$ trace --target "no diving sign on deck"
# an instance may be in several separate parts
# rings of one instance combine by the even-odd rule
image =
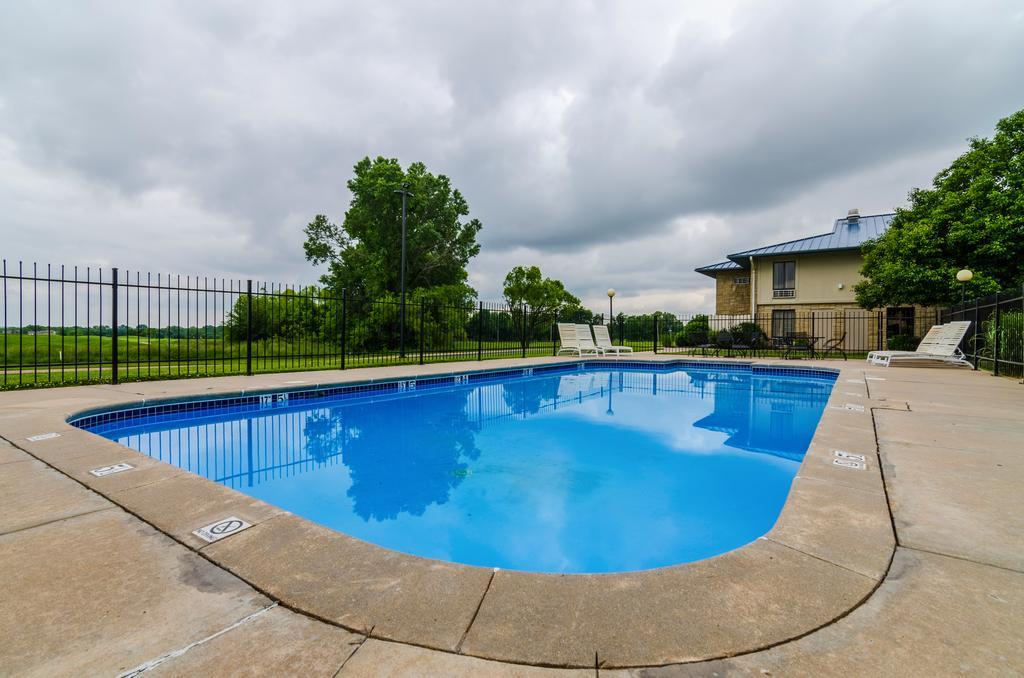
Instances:
[[[207,542],[214,542],[237,533],[252,526],[251,524],[237,517],[232,516],[220,520],[193,531],[193,534]]]

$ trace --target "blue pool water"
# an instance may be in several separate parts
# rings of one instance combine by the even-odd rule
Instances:
[[[241,491],[323,525],[391,549],[432,558],[482,566],[531,571],[589,573],[646,569],[703,559],[744,545],[771,530],[825,406],[835,375],[795,376],[739,369],[572,367],[568,371],[488,378],[477,375],[449,383],[391,385],[391,390],[264,398],[261,403],[234,402],[182,411],[145,411],[110,422],[97,417],[77,423],[115,441]]]

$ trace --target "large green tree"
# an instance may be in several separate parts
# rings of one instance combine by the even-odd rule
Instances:
[[[516,266],[505,276],[503,294],[513,316],[514,324],[522,346],[527,349],[531,340],[542,328],[547,328],[557,317],[566,317],[575,311],[582,310],[580,300],[569,292],[560,280],[545,278],[537,266],[524,267]]]
[[[371,299],[400,291],[401,231],[401,195],[397,193],[405,184],[412,194],[407,201],[407,265],[406,286],[409,291],[424,288],[449,288],[453,299],[464,298],[471,291],[467,284],[466,264],[481,250],[476,238],[482,226],[478,219],[468,219],[469,206],[462,194],[452,186],[448,176],[431,174],[422,163],[413,163],[404,171],[397,159],[365,157],[354,165],[354,176],[347,182],[352,198],[341,225],[333,223],[324,215],[317,215],[306,227],[304,249],[307,260],[317,265],[327,263],[330,267],[322,282],[335,290],[346,289]]]
[[[1024,113],[1024,109],[998,122],[992,139],[971,138],[969,150],[936,176],[931,189],[914,189],[909,195],[910,207],[898,210],[888,232],[864,247],[865,258],[860,272],[866,279],[855,286],[856,300],[864,309],[890,305],[951,303],[960,300],[961,291],[955,273],[962,268],[968,268],[975,274],[966,291],[970,296],[987,294],[1024,283]]]

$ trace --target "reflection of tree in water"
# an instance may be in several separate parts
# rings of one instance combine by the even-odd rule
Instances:
[[[342,418],[342,408],[336,407],[311,411],[306,417],[304,423],[304,433],[306,454],[318,462],[323,463],[341,452],[352,432],[345,429]]]
[[[541,379],[535,380],[531,379],[506,383],[502,385],[502,395],[505,403],[513,411],[518,414],[528,413],[533,414],[538,413],[542,405],[557,398],[559,385],[562,378],[554,379]]]
[[[342,408],[348,427],[353,428],[343,447],[343,460],[349,470],[352,484],[347,494],[352,498],[355,513],[364,519],[386,520],[395,518],[402,512],[420,516],[430,504],[445,504],[452,488],[460,484],[466,475],[468,467],[465,462],[479,457],[473,429],[466,413],[467,391],[458,390],[450,392],[438,391],[423,397],[396,398]]]

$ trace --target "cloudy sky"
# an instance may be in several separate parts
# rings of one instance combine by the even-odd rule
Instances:
[[[366,155],[396,157],[451,176],[483,223],[482,254],[471,263],[471,281],[485,299],[498,299],[503,274],[514,264],[536,264],[600,309],[608,286],[619,289],[618,309],[688,312],[713,307],[712,281],[691,271],[736,250],[821,232],[853,206],[865,214],[889,211],[963,150],[970,135],[990,135],[996,120],[1024,106],[1024,5],[1017,1],[693,2],[252,2],[22,2],[6,4],[0,26],[0,257],[310,283],[319,273],[303,260],[301,228],[319,211],[341,221],[349,198],[344,184],[355,161]]]

